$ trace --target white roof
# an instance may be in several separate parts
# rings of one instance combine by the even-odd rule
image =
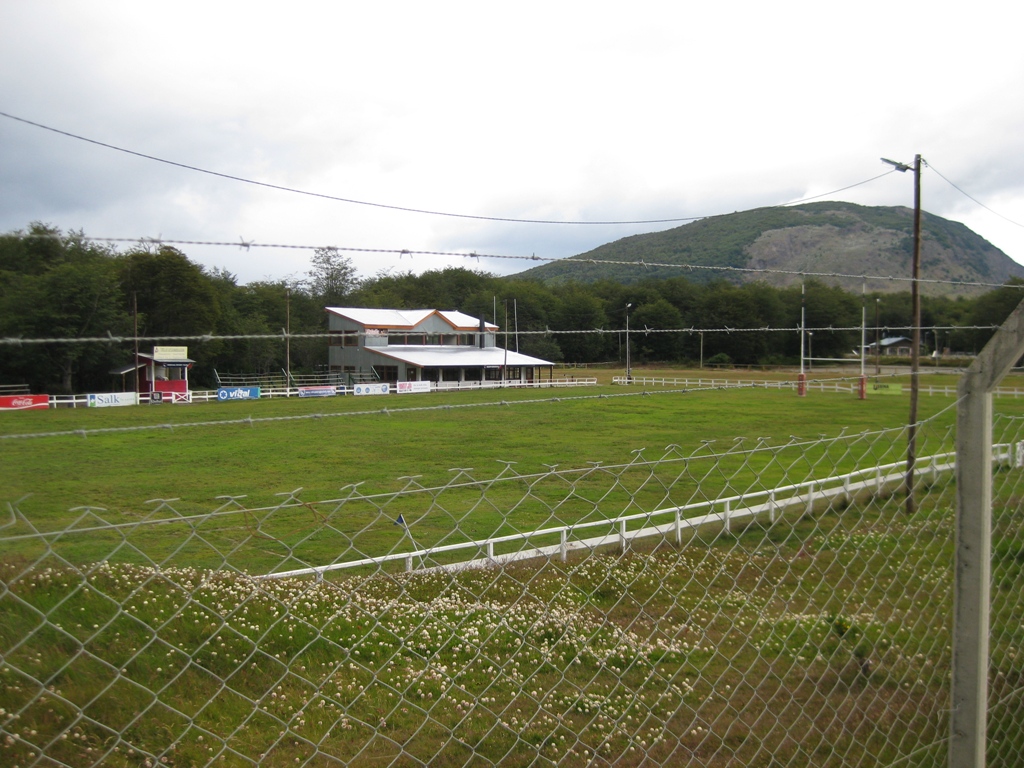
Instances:
[[[435,313],[440,316],[456,329],[463,330],[479,330],[479,319],[457,311],[442,311],[431,309],[419,309],[415,310],[395,309],[326,307],[327,311],[346,318],[367,327],[379,328],[412,329]],[[493,331],[499,329],[495,324],[485,323],[486,329]]]
[[[419,367],[499,367],[504,365],[513,366],[552,366],[551,362],[498,347],[443,346],[423,345],[389,345],[385,347],[366,347],[363,351],[372,352]]]

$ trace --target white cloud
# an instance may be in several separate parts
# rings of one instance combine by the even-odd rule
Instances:
[[[405,207],[499,217],[569,219],[646,219],[724,213],[828,192],[884,172],[880,155],[909,162],[918,151],[943,175],[1004,216],[1024,223],[1024,103],[1024,58],[1003,3],[864,3],[851,10],[810,2],[704,4],[591,2],[490,4],[462,2],[364,4],[177,3],[172,6],[105,1],[10,3],[0,6],[0,110],[119,146],[224,173],[341,197]],[[267,242],[567,256],[651,227],[558,227],[427,216],[306,197],[197,174],[0,119],[0,231],[22,228],[35,219],[94,235]],[[981,209],[934,174],[927,174],[924,193],[925,209],[963,222],[1024,263],[1024,230]],[[303,272],[309,253],[189,246],[185,252],[205,264],[225,266],[245,281]],[[895,175],[837,196],[874,205],[912,204],[910,178]],[[416,271],[446,263],[443,259],[363,254],[355,260],[364,275],[389,267]],[[481,262],[481,267],[504,273],[530,264]]]

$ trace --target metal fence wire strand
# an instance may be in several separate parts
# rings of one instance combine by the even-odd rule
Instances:
[[[522,472],[511,462],[494,471],[458,467],[440,487],[407,476],[389,493],[350,485],[335,500],[308,500],[300,488],[283,494],[274,507],[248,509],[242,496],[223,497],[209,515],[180,515],[174,499],[154,500],[141,521],[92,507],[35,520],[12,502],[0,529],[0,763],[6,766],[585,765],[809,766],[945,765],[948,746],[955,496],[950,419],[941,416],[918,426],[917,512],[908,517],[899,494],[904,476],[905,430],[792,438],[781,445],[759,438],[635,452],[626,463]],[[996,419],[990,766],[1024,763],[1022,452],[1024,420]]]

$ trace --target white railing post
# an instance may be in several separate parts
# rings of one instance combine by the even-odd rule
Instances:
[[[730,531],[730,527],[731,507],[730,502],[727,498],[724,503],[723,514],[723,534],[728,534]]]
[[[625,554],[628,548],[628,542],[626,536],[626,521],[623,519],[619,521],[619,535],[621,547],[623,554]]]
[[[682,537],[681,532],[682,528],[681,523],[681,512],[679,508],[676,508],[674,516],[675,535],[676,543],[680,547],[682,543]]]
[[[776,521],[776,513],[775,488],[769,491],[768,501],[769,509],[769,515],[770,523],[774,525]]]
[[[568,529],[562,528],[560,532],[560,545],[559,549],[561,562],[565,563],[567,560],[567,549]]]

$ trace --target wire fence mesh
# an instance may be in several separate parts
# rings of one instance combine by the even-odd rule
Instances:
[[[456,468],[445,485],[426,487],[410,476],[398,492],[372,494],[350,485],[338,499],[309,501],[296,489],[271,508],[247,509],[244,497],[227,497],[208,515],[179,515],[175,499],[155,500],[145,519],[128,520],[98,507],[73,510],[74,520],[29,518],[13,503],[0,531],[0,763],[11,766],[358,765],[758,765],[791,766],[945,765],[948,737],[955,499],[948,418],[918,426],[917,511],[908,517],[898,493],[907,434],[901,429],[772,444],[765,439],[736,440],[731,446],[669,447],[655,458],[638,451],[630,463],[520,474],[512,463],[490,475]],[[1011,766],[1024,763],[1024,661],[1021,418],[996,420],[989,764]]]

